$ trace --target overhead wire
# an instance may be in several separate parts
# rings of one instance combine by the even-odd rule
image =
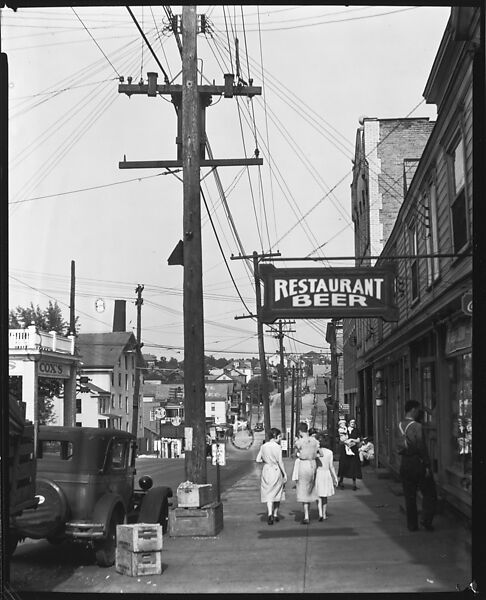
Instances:
[[[70,7],[76,16],[83,26],[86,31],[89,35],[95,44],[101,52],[106,60],[111,65],[117,76],[121,76],[120,75],[115,67],[91,33],[77,13],[74,7]]]

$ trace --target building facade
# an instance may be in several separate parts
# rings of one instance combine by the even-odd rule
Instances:
[[[105,394],[91,395],[91,402],[97,402],[98,413],[94,418],[92,426],[98,426],[98,420],[106,420],[107,426],[126,431],[132,431],[133,407],[136,367],[143,360],[134,335],[130,332],[118,332],[78,334],[77,345],[81,359],[80,371],[81,375],[88,378],[90,383],[100,390],[109,391],[108,398]],[[78,392],[81,409],[76,419],[84,424],[88,422],[85,417],[87,412],[93,413],[93,407],[83,406],[83,399]],[[137,428],[137,437],[141,437],[143,433],[143,411],[139,409]]]
[[[473,118],[478,90],[475,77],[480,75],[479,8],[454,6],[424,91],[426,101],[437,105],[438,116],[419,161],[414,161],[412,178],[408,176],[411,161],[403,160],[403,201],[375,265],[393,267],[396,276],[395,299],[399,315],[397,322],[384,322],[380,317],[356,322],[354,334],[357,399],[361,415],[361,425],[367,434],[373,431],[378,463],[398,473],[399,458],[394,449],[395,432],[407,399],[418,399],[424,407],[423,423],[433,471],[442,497],[467,517],[471,517],[472,463],[472,284]],[[362,256],[362,247],[357,246],[356,255]]]

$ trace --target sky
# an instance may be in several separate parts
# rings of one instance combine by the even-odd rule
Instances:
[[[450,14],[450,7],[318,5],[314,6],[280,5],[260,6],[198,6],[197,13],[207,15],[208,30],[198,35],[198,61],[201,82],[223,85],[223,73],[238,73],[243,81],[262,87],[262,95],[251,99],[215,97],[206,112],[206,133],[215,159],[252,157],[257,147],[264,166],[218,168],[220,187],[209,168],[201,168],[205,353],[217,358],[258,356],[257,327],[253,318],[235,319],[255,313],[255,290],[249,261],[233,259],[242,253],[281,253],[276,266],[350,266],[354,263],[326,259],[354,254],[350,185],[356,135],[360,118],[436,117],[436,106],[425,104],[422,94]],[[127,329],[136,332],[136,286],[144,285],[141,323],[144,353],[183,359],[183,268],[166,262],[182,235],[182,173],[168,173],[163,169],[120,170],[118,161],[176,159],[176,115],[168,97],[127,96],[118,92],[119,77],[133,77],[134,84],[155,70],[162,84],[164,76],[125,7],[1,9],[1,43],[9,64],[9,308],[33,304],[43,308],[56,300],[68,321],[72,260],[76,267],[76,309],[81,333],[112,331],[114,299],[127,300]],[[131,8],[171,82],[181,83],[181,59],[162,6]],[[283,343],[287,353],[328,352],[325,320],[297,320]],[[279,344],[269,327],[265,327],[265,351],[275,353]],[[320,262],[282,260],[311,257],[321,258]],[[97,312],[95,302],[104,299],[105,312]],[[172,13],[181,14],[181,6],[172,6]]]

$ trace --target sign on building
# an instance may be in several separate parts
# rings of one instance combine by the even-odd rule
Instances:
[[[393,290],[394,274],[391,269],[381,268],[286,268],[278,269],[268,263],[260,266],[260,275],[264,285],[264,304],[262,310],[262,322],[271,323],[280,318],[299,318],[312,319],[319,318],[380,317],[388,321],[397,321],[399,312],[393,301]]]

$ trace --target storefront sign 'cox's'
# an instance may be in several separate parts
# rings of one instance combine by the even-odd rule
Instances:
[[[380,317],[388,321],[396,321],[399,313],[393,303],[393,288],[394,274],[391,270],[380,268],[313,268],[277,269],[272,265],[265,264],[260,267],[260,275],[264,284],[264,305],[262,309],[262,321],[270,324],[279,318],[353,318]]]

